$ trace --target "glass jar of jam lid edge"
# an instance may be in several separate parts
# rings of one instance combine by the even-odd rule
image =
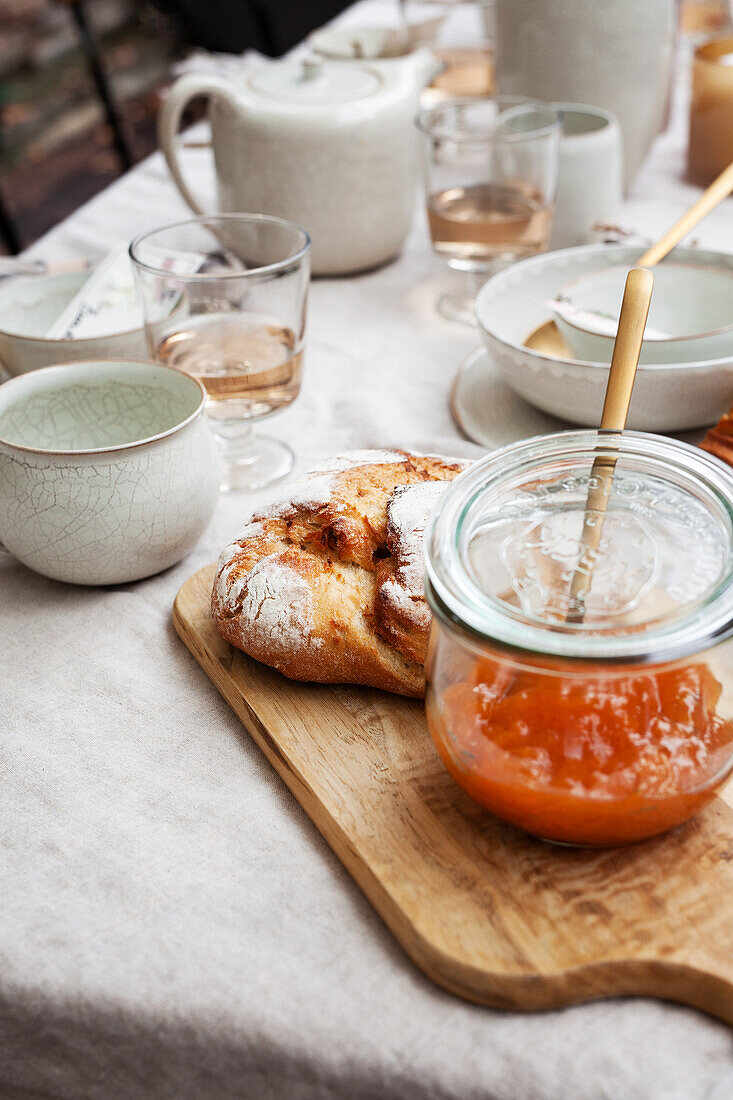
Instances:
[[[733,633],[733,473],[713,456],[679,441],[635,432],[607,432],[580,430],[523,440],[485,457],[453,483],[437,509],[426,538],[428,597],[434,612],[477,637],[508,648],[567,659],[613,662],[664,662],[704,650]],[[523,599],[547,563],[567,578],[577,565],[577,538],[568,538],[568,524],[590,521],[583,511],[594,461],[605,455],[611,465],[607,544],[596,586],[611,604],[607,622],[567,623],[562,614],[540,615]],[[661,617],[644,620],[644,610],[661,591],[673,609]],[[503,573],[513,605],[490,587],[496,572]],[[482,525],[490,531],[484,566],[472,547],[481,538]],[[614,613],[630,609],[635,613],[624,618]]]

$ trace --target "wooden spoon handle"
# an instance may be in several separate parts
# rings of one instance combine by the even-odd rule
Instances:
[[[625,428],[653,287],[653,275],[647,268],[632,268],[627,277],[601,420],[601,429],[621,431]],[[590,588],[616,463],[616,457],[606,455],[596,457],[592,466],[581,537],[581,553],[571,584],[566,622],[583,622],[587,594]]]
[[[653,274],[644,267],[634,267],[629,271],[626,281],[620,316],[605,397],[600,428],[608,430],[623,430],[626,423],[653,287]]]
[[[724,199],[733,191],[733,162],[713,181],[689,210],[667,232],[660,240],[649,248],[637,262],[639,266],[650,267],[658,263],[701,221]]]

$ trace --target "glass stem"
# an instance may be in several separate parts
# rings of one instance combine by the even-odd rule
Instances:
[[[491,271],[471,272],[464,273],[464,292],[469,298],[474,299],[483,285],[491,275]]]
[[[210,419],[210,423],[219,447],[221,457],[223,462],[229,464],[246,465],[257,460],[255,432],[249,419],[230,418],[232,419]]]

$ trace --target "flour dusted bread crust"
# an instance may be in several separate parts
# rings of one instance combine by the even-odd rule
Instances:
[[[212,613],[221,634],[233,645],[296,680],[362,684],[416,697],[424,695],[423,666],[431,617],[423,588],[423,537],[426,521],[446,485],[468,465],[458,460],[394,451],[355,452],[328,463],[297,481],[287,490],[287,496],[254,515],[237,538],[220,556],[212,597]]]

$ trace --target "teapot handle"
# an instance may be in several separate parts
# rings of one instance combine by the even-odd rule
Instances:
[[[202,215],[206,213],[194,197],[183,177],[178,158],[177,135],[181,117],[188,103],[199,95],[222,100],[236,110],[240,105],[237,94],[229,82],[215,75],[209,74],[190,73],[184,75],[173,85],[164,101],[158,117],[158,139],[171,174],[183,198],[195,214]]]

